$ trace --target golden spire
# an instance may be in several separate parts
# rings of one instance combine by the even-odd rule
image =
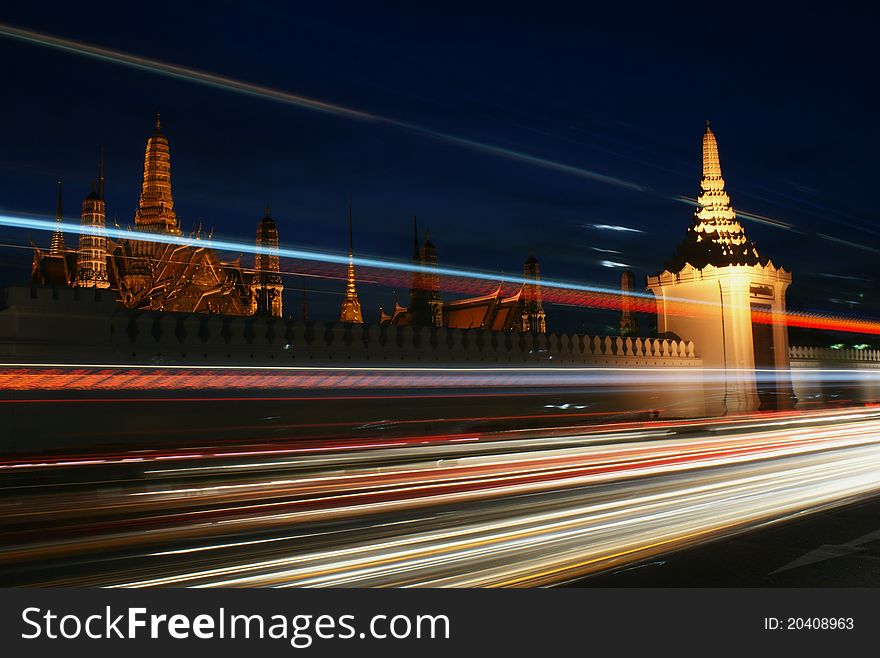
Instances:
[[[50,242],[50,254],[59,254],[65,250],[64,237],[61,225],[63,221],[62,188],[62,181],[58,178],[57,185],[56,218],[57,229],[52,234]]]
[[[108,288],[110,284],[107,269],[107,242],[105,229],[106,223],[105,203],[103,198],[104,176],[104,150],[101,146],[99,166],[99,175],[97,183],[93,182],[92,191],[82,202],[81,224],[82,230],[80,234],[77,258],[77,270],[74,285],[80,287]]]
[[[702,168],[701,193],[698,199],[698,204],[702,207],[696,212],[701,220],[735,220],[735,212],[730,206],[730,200],[725,190],[725,182],[722,176],[717,140],[707,120],[706,127],[702,140]]]
[[[708,264],[718,267],[735,264],[757,264],[760,258],[754,243],[748,238],[741,223],[736,218],[736,213],[731,206],[720,164],[719,151],[716,137],[708,121],[702,139],[702,175],[693,222],[689,228],[687,237],[667,264],[669,271],[677,272],[687,263],[699,269]]]
[[[180,235],[171,189],[170,160],[170,147],[167,139],[162,132],[159,114],[157,114],[155,124],[156,131],[148,140],[145,153],[142,189],[138,208],[135,217],[136,227],[151,231],[170,233]]]
[[[277,227],[270,214],[270,208],[267,203],[265,217],[259,222],[256,234],[255,268],[252,286],[253,298],[253,312],[282,318],[283,282],[280,275],[279,250],[279,236]]]
[[[351,198],[349,198],[349,255],[347,275],[347,281],[345,297],[342,303],[340,317],[341,322],[363,324],[361,308],[356,289],[356,282],[353,253],[353,231],[352,208]]]

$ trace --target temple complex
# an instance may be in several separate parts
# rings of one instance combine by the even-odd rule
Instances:
[[[114,239],[106,235],[106,207],[104,195],[103,151],[97,181],[82,203],[80,240],[77,248],[67,247],[60,227],[53,233],[47,253],[34,245],[31,284],[105,289],[110,288],[124,307],[133,309],[240,315],[266,314],[278,317],[282,314],[282,285],[278,260],[278,231],[268,212],[257,228],[257,246],[254,270],[245,269],[239,261],[223,262],[210,245],[210,236],[202,236],[201,226],[188,237],[196,240],[177,243],[172,238],[183,236],[172,197],[170,147],[157,114],[154,131],[146,145],[141,193],[134,219],[134,230],[144,234],[144,239]],[[56,218],[62,222],[61,185],[59,180]],[[151,234],[162,236],[162,240],[150,239]]]
[[[540,277],[540,266],[533,254],[524,262],[523,277],[526,281],[513,295],[505,295],[501,282],[494,291],[485,295],[443,302],[440,292],[440,281],[436,248],[428,236],[420,245],[417,222],[414,217],[413,224],[414,239],[412,261],[414,268],[408,306],[404,307],[395,298],[393,311],[389,314],[380,308],[380,326],[442,327],[452,329],[476,329],[492,331],[547,333],[546,318],[541,296]]]
[[[724,371],[725,392],[722,404],[727,411],[780,408],[791,405],[791,386],[788,380],[789,354],[785,309],[785,292],[792,280],[791,274],[762,256],[737,219],[725,189],[716,137],[707,121],[702,141],[702,176],[696,210],[685,237],[659,275],[648,277],[648,286],[657,299],[658,333],[675,335],[698,344],[705,367]]]

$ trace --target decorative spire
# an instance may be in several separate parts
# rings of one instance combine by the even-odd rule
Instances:
[[[104,162],[104,148],[103,144],[100,148],[99,170],[98,187],[98,195],[101,200],[105,200],[105,185]]]
[[[160,132],[161,130],[161,123],[160,114],[161,113],[157,112],[155,122],[155,128],[156,132]]]
[[[63,221],[62,186],[62,181],[58,178],[57,185],[56,216],[56,229],[52,234],[50,242],[50,254],[60,254],[65,250],[64,237],[61,226]]]
[[[632,312],[633,304],[633,292],[635,288],[635,281],[634,276],[631,270],[628,268],[623,271],[621,278],[621,307],[620,330],[621,336],[637,336],[639,332],[638,323]]]
[[[721,185],[717,189],[723,190],[724,187],[721,170],[717,142],[715,136],[711,129],[710,123],[707,119],[705,130],[702,141],[702,175],[704,180],[721,180]]]
[[[92,192],[83,200],[81,215],[81,228],[77,258],[77,269],[74,285],[80,287],[108,288],[110,284],[107,268],[107,249],[105,203],[99,191],[102,187],[103,181],[103,148],[98,180],[92,183]]]
[[[253,312],[278,317],[282,317],[283,282],[280,275],[279,252],[279,236],[277,226],[269,214],[269,209],[267,205],[265,217],[259,222],[256,233],[255,265],[252,286]]]
[[[702,139],[702,174],[699,194],[692,224],[688,229],[688,235],[666,266],[669,271],[678,272],[687,263],[697,268],[704,268],[708,263],[718,267],[736,264],[747,264],[752,265],[762,262],[754,243],[747,236],[742,225],[736,218],[736,214],[730,203],[721,169],[718,144],[708,120]]]
[[[353,253],[353,229],[352,206],[351,197],[349,195],[349,257],[347,275],[347,281],[345,297],[342,303],[340,317],[341,322],[363,324],[361,307],[356,289],[356,282]]]
[[[413,259],[415,261],[419,261],[421,257],[420,254],[420,247],[418,233],[417,219],[416,215],[413,215],[413,235],[414,239],[413,246],[414,244]]]
[[[181,235],[171,191],[170,150],[168,140],[159,128],[161,124],[157,113],[156,124],[157,130],[148,140],[145,154],[143,183],[139,204],[135,217],[136,227],[144,230]]]
[[[543,307],[540,282],[541,278],[539,262],[532,252],[525,261],[523,267],[523,277],[528,282],[523,285],[522,291],[523,303],[521,319],[521,331],[526,332],[546,333],[546,314]]]

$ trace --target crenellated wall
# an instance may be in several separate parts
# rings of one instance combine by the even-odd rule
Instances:
[[[789,351],[791,367],[792,382],[799,409],[820,405],[857,403],[872,404],[880,402],[880,350],[833,349],[797,346],[792,346]]]
[[[853,364],[860,363],[869,363],[880,364],[880,350],[835,349],[811,347],[792,346],[789,351],[791,363],[797,361],[802,363],[813,362],[848,362]]]
[[[424,328],[293,321],[261,316],[247,317],[133,311],[117,308],[108,292],[83,289],[17,287],[4,289],[0,302],[0,357],[3,361],[104,363],[249,365],[288,364],[459,364],[523,364],[571,366],[700,367],[693,342],[643,338],[519,333],[436,328]]]

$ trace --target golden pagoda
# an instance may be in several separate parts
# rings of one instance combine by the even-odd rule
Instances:
[[[251,286],[252,290],[252,313],[267,314],[274,317],[282,317],[283,283],[280,274],[279,259],[278,255],[279,245],[278,229],[270,213],[268,205],[264,216],[257,228],[256,241],[255,267]]]
[[[74,285],[80,287],[110,288],[110,283],[107,268],[107,239],[105,230],[106,214],[104,195],[104,161],[102,147],[99,169],[99,176],[97,185],[83,201],[81,216],[81,224],[83,231],[80,236],[77,258],[77,269]]]
[[[345,296],[342,303],[340,313],[340,321],[346,323],[363,324],[363,320],[361,307],[356,288],[356,281],[353,252],[353,225],[351,200],[349,198],[349,256],[347,270],[347,279]]]
[[[702,175],[696,209],[685,238],[666,264],[666,271],[648,278],[648,285],[657,299],[658,333],[693,341],[706,367],[725,371],[719,413],[788,407],[791,403],[785,293],[792,280],[791,274],[762,256],[737,219],[725,187],[715,135],[708,122],[702,138]]]
[[[81,230],[78,248],[70,249],[65,246],[60,228],[53,234],[48,253],[34,245],[31,283],[42,285],[108,288],[114,291],[120,304],[127,308],[165,311],[251,315],[258,312],[280,317],[282,313],[282,285],[278,260],[278,230],[268,213],[258,228],[254,271],[243,268],[238,260],[223,262],[210,244],[210,236],[203,236],[200,228],[191,233],[188,240],[167,239],[183,237],[172,197],[170,147],[157,114],[153,135],[148,138],[144,158],[144,171],[139,202],[134,219],[134,230],[143,235],[142,239],[112,239],[106,235],[106,202],[104,196],[103,152],[97,185],[82,203]],[[62,222],[61,187],[59,180],[57,211],[58,222]],[[151,238],[157,234],[163,236],[162,242]]]
[[[62,182],[59,178],[57,182],[56,220],[58,227],[52,234],[50,241],[50,248],[49,253],[55,255],[60,254],[65,251],[64,235],[61,226],[63,219],[62,186]]]

